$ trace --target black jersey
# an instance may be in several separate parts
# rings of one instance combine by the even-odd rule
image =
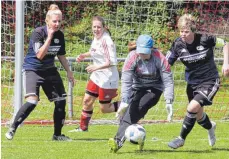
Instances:
[[[214,61],[214,55],[213,51],[216,44],[216,37],[214,36],[205,35],[201,34],[195,34],[195,36],[194,40],[192,44],[188,44],[184,42],[181,38],[176,39],[173,43],[171,48],[168,52],[166,56],[171,66],[172,65],[173,65],[175,61],[179,58],[184,65],[186,66],[185,73],[185,79],[188,83],[189,84],[197,84],[202,83],[202,82],[219,78],[219,76],[216,65]]]
[[[66,55],[65,46],[64,34],[59,30],[54,33],[53,36],[52,40],[48,49],[48,51],[47,53],[42,60],[38,59],[36,55],[38,52],[40,47],[44,45],[45,41],[46,40],[48,35],[47,32],[47,27],[45,26],[41,26],[43,27],[39,27],[34,30],[31,36],[29,44],[28,52],[24,60],[23,69],[28,70],[44,70],[55,67],[54,62],[55,56],[58,55]]]

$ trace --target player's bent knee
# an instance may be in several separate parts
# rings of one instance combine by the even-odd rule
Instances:
[[[65,107],[66,105],[66,100],[58,100],[60,101],[55,101],[55,103],[54,116],[61,119],[64,119],[66,115]]]
[[[26,98],[26,102],[30,103],[34,105],[37,105],[38,103],[38,98],[35,96],[31,96]]]
[[[57,100],[59,101],[54,101],[56,107],[57,107],[61,109],[65,109],[66,104],[66,100]]]
[[[187,108],[187,110],[190,112],[198,112],[201,107],[201,106],[197,101],[193,100],[192,99]]]
[[[29,102],[27,101],[35,102],[35,100],[37,105],[38,101],[38,97],[33,95],[34,96],[29,96],[25,98],[26,101]]]
[[[113,109],[111,108],[112,104],[111,101],[99,101],[100,105],[100,109],[102,113],[109,113],[115,111],[110,109]]]
[[[30,112],[32,112],[34,108],[35,108],[38,103],[38,101],[33,99],[26,99],[26,102],[21,109],[21,111],[25,113],[26,114],[28,114],[26,116],[30,114]]]
[[[38,101],[37,100],[29,99],[25,101],[34,105],[37,105],[38,103]]]
[[[91,110],[93,106],[94,100],[90,99],[91,98],[87,98],[83,100],[83,108],[86,110]]]
[[[108,113],[109,111],[109,109],[105,106],[100,106],[100,109],[102,113]]]

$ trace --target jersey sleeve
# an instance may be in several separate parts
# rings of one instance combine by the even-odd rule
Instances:
[[[178,58],[178,55],[177,55],[175,42],[174,41],[171,47],[166,54],[166,58],[169,64],[172,65],[173,65]]]
[[[134,75],[135,62],[134,62],[136,58],[135,58],[133,54],[129,53],[124,63],[122,71],[121,82],[121,101],[125,103],[129,104],[129,97],[131,93],[130,92],[132,91],[132,87]]]
[[[110,65],[117,65],[117,59],[116,52],[116,48],[112,40],[108,37],[107,37],[103,39],[102,44],[102,48],[103,46],[105,56],[108,61],[109,61]]]
[[[33,34],[32,32],[31,41],[32,47],[35,53],[37,54],[38,53],[40,48],[41,48],[44,43],[44,36],[43,38],[42,33],[36,30],[34,30]]]
[[[206,42],[208,47],[215,47],[216,45],[216,37],[212,35],[205,35],[202,37],[206,37]]]
[[[173,101],[174,97],[174,86],[173,75],[171,70],[170,65],[166,58],[162,53],[158,53],[160,58],[158,59],[160,64],[160,73],[164,86],[164,94],[165,100],[169,100]]]

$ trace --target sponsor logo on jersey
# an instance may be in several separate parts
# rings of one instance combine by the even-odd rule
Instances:
[[[185,62],[191,63],[196,62],[202,60],[204,60],[206,58],[207,54],[206,54],[208,50],[207,50],[205,51],[204,51],[198,54],[193,55],[180,58],[182,60]]]
[[[54,43],[58,44],[60,42],[59,39],[54,39]]]
[[[204,50],[204,47],[200,45],[201,46],[197,46],[196,48],[199,52],[200,51]]]
[[[110,96],[108,95],[106,95],[105,98],[110,98]]]
[[[61,46],[50,46],[48,50],[47,55],[57,55],[57,53],[60,49]]]
[[[183,48],[181,51],[181,53],[186,53],[187,51],[187,50]]]

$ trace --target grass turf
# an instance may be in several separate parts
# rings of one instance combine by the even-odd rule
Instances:
[[[208,144],[207,131],[196,124],[192,131],[187,138],[184,146],[176,150],[170,149],[167,145],[167,143],[180,133],[181,123],[161,123],[144,125],[147,135],[144,150],[141,152],[137,151],[137,146],[126,142],[122,148],[115,154],[109,153],[109,148],[107,142],[109,138],[114,136],[117,130],[117,125],[91,125],[89,128],[89,132],[84,133],[68,133],[68,131],[75,128],[75,125],[65,125],[62,132],[74,140],[71,142],[60,142],[52,141],[53,127],[49,126],[25,125],[19,128],[13,140],[11,141],[6,140],[4,135],[8,128],[1,126],[1,151],[2,149],[1,158],[4,159],[23,159],[27,158],[36,159],[81,159],[79,158],[88,159],[124,159],[122,158],[129,159],[173,159],[216,159],[214,158],[223,159],[229,159],[229,133],[228,135],[229,126],[229,122],[217,122],[216,134],[217,138],[216,144],[212,149]]]

